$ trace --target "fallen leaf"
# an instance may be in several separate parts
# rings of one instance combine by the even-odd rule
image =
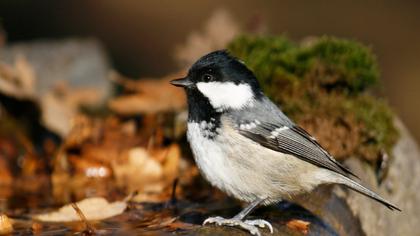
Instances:
[[[82,235],[95,235],[95,233],[96,229],[92,226],[82,211],[78,206],[76,203],[72,203],[71,205],[76,212],[80,219],[85,225],[85,229],[82,231]]]
[[[297,219],[293,219],[289,221],[288,220],[287,224],[286,224],[288,228],[299,231],[306,235],[307,233],[308,235],[309,225],[310,227],[310,222],[305,221]]]
[[[11,221],[5,214],[1,214],[0,217],[0,235],[4,235],[9,234],[13,232],[13,226]]]
[[[83,200],[76,203],[78,207],[83,213],[87,220],[100,220],[112,217],[121,214],[125,210],[127,206],[126,202],[117,201],[110,204],[105,198],[94,197],[96,198],[88,198]],[[48,213],[33,216],[33,219],[46,222],[67,222],[80,221],[80,217],[74,209],[71,204],[62,207],[56,211]]]
[[[166,227],[170,225],[174,222],[175,222],[176,218],[177,217],[163,217],[165,218],[161,218],[158,222],[149,224],[147,227],[150,228],[155,228]]]
[[[166,227],[170,227],[168,228],[175,230],[180,229],[185,230],[189,229],[193,229],[196,225],[189,223],[184,222],[176,220],[176,221],[173,222]]]
[[[162,175],[162,166],[148,154],[144,148],[134,148],[129,151],[129,161],[130,165],[137,169],[138,167],[142,173],[142,174],[150,177],[151,178],[160,178]]]
[[[130,192],[137,190],[145,191],[160,192],[163,188],[162,181],[163,173],[163,169],[161,164],[151,156],[149,154],[144,148],[139,147],[130,149],[128,152],[126,162],[116,162],[112,164],[112,168],[117,182],[120,186],[127,186]]]
[[[163,112],[178,111],[183,110],[186,106],[186,100],[184,92],[182,89],[177,88],[168,82],[173,79],[185,76],[185,72],[165,76],[164,78],[158,79],[146,78],[137,80],[124,78],[118,75],[113,75],[111,80],[123,86],[127,90],[132,92],[129,94],[120,96],[113,99],[108,103],[109,108],[116,113],[124,115],[145,114],[154,114]]]
[[[178,176],[179,168],[179,164],[181,155],[181,151],[179,145],[174,143],[169,146],[169,147],[165,149],[164,155],[162,160],[163,164],[163,172],[165,177],[167,181],[172,182]]]
[[[36,235],[37,235],[41,233],[43,229],[43,225],[38,222],[34,222],[34,224],[33,222],[31,226],[32,232]]]
[[[101,91],[91,88],[71,88],[66,82],[62,81],[56,84],[54,89],[49,91],[40,98],[40,102],[42,113],[42,122],[50,129],[63,137],[69,134],[72,127],[72,120],[80,113],[79,108],[83,105],[93,105],[99,103],[102,97]]]

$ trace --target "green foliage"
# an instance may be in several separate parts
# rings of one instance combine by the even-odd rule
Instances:
[[[283,107],[286,113],[292,116],[296,121],[307,120],[308,115],[328,114],[326,119],[331,120],[331,124],[335,124],[342,120],[346,120],[355,124],[349,124],[359,127],[363,127],[354,140],[360,140],[360,146],[367,145],[371,151],[363,153],[366,148],[361,148],[354,152],[367,155],[366,159],[371,160],[376,158],[377,153],[383,150],[390,150],[397,139],[398,134],[393,124],[393,114],[387,104],[366,94],[368,90],[379,83],[379,73],[377,61],[371,49],[358,42],[326,36],[308,40],[304,43],[300,44],[295,43],[283,36],[257,36],[245,35],[236,38],[229,44],[228,49],[231,53],[241,59],[252,69],[259,80],[262,87],[268,96]],[[342,140],[337,146],[346,146],[346,140]],[[330,127],[332,130],[337,127]]]

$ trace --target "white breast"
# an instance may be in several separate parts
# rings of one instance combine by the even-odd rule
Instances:
[[[197,165],[204,176],[210,183],[231,194],[235,194],[233,188],[237,188],[240,181],[234,173],[235,171],[232,167],[226,152],[222,147],[217,139],[208,139],[207,130],[203,129],[206,125],[204,121],[200,124],[196,123],[188,123],[188,129],[187,136]]]

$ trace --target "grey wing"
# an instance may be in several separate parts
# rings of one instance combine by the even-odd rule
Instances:
[[[251,128],[238,128],[239,133],[267,148],[283,153],[290,154],[310,163],[330,170],[346,176],[350,175],[358,177],[337,161],[324,149],[321,146],[314,138],[301,128],[295,125],[285,125],[281,123],[273,123],[261,122],[258,125]]]

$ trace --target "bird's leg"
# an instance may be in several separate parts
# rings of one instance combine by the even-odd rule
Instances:
[[[244,220],[245,217],[265,199],[257,199],[232,218],[228,219],[223,218],[218,216],[214,217],[210,217],[204,221],[203,225],[207,224],[208,223],[215,223],[216,225],[223,226],[221,225],[228,226],[238,226],[248,231],[253,235],[261,236],[259,235],[261,235],[259,231],[258,227],[264,228],[266,225],[269,229],[271,234],[272,232],[273,234],[273,229],[271,224],[270,223],[266,221],[261,219],[253,220]]]

